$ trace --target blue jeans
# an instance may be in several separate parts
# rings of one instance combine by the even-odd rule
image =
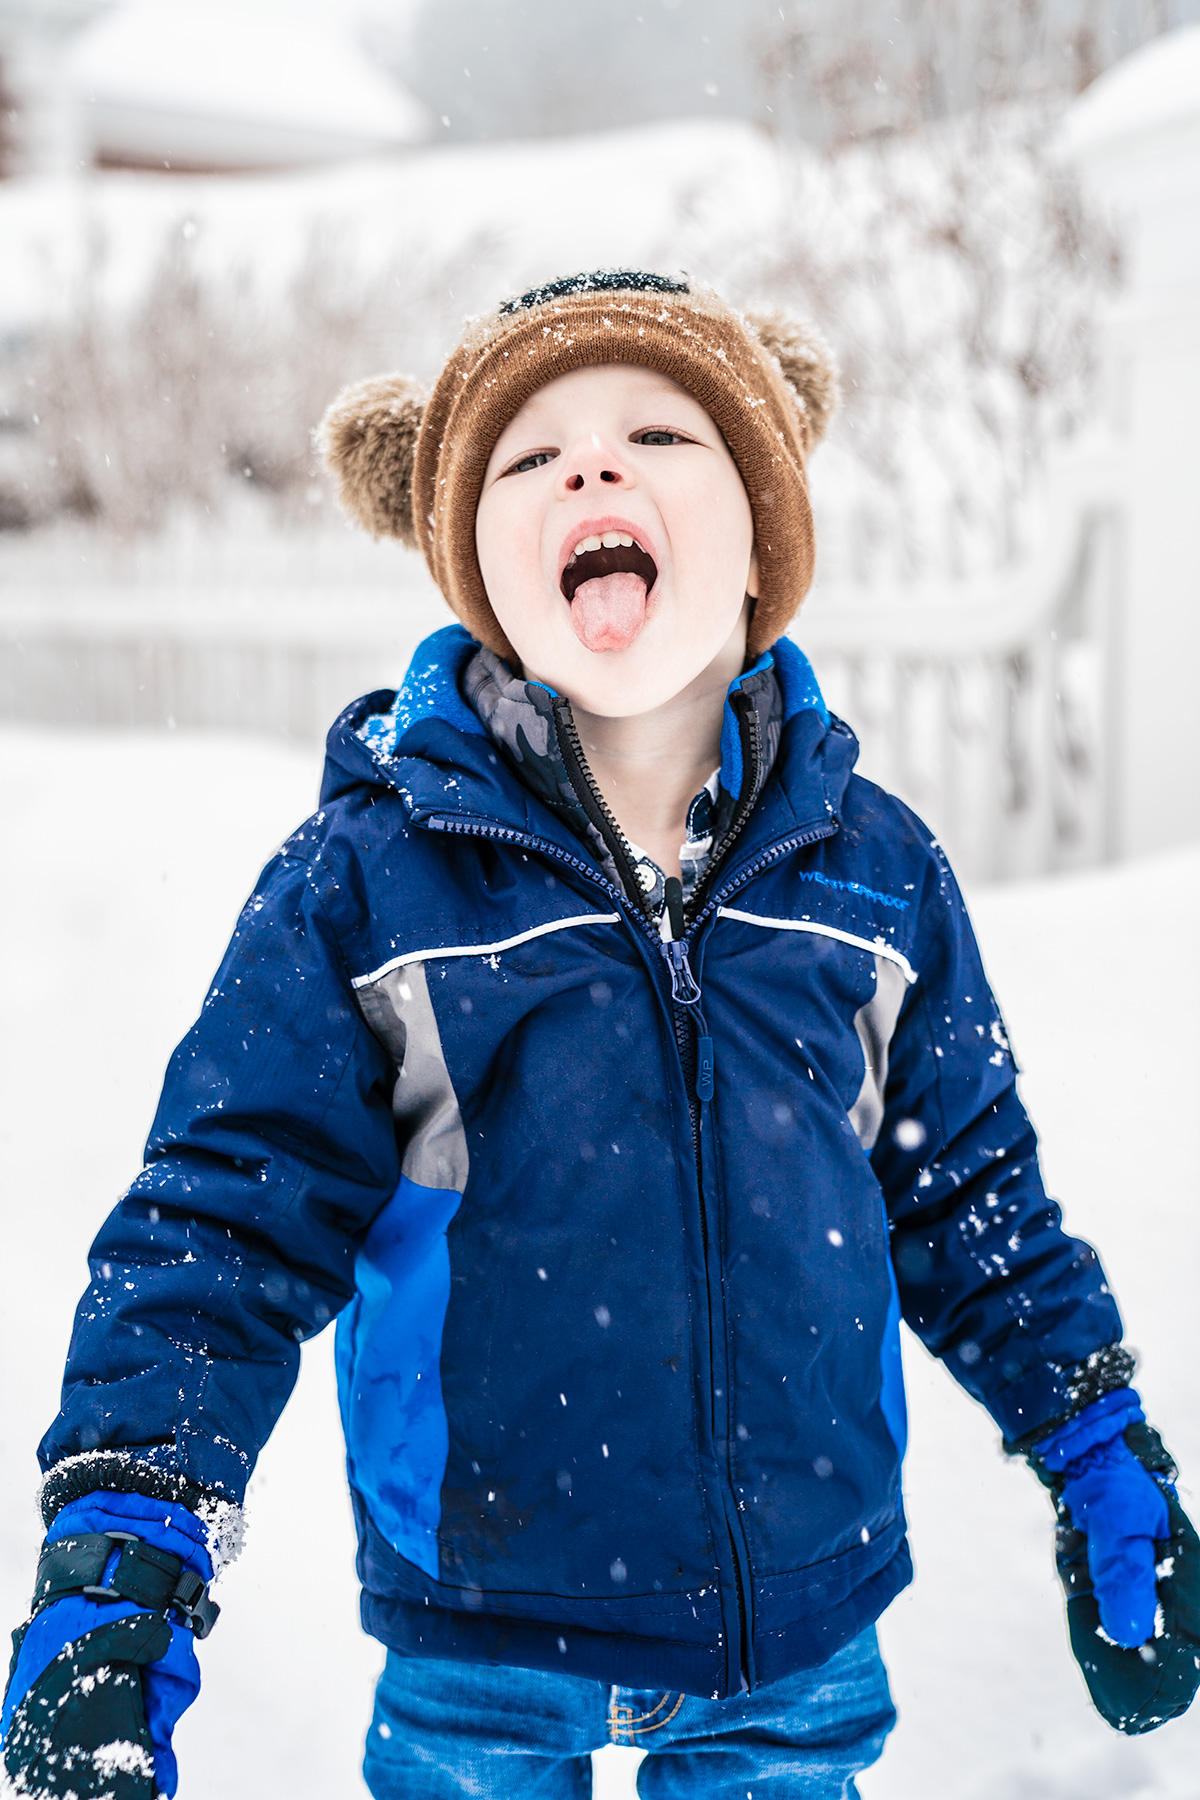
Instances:
[[[877,1759],[896,1717],[872,1627],[823,1665],[741,1696],[715,1702],[678,1693],[617,1687],[566,1675],[401,1657],[390,1651],[378,1687],[364,1765],[366,1783],[375,1800],[582,1800],[591,1793],[590,1751],[612,1742],[649,1752],[638,1770],[638,1795],[650,1800],[857,1800],[856,1775]]]

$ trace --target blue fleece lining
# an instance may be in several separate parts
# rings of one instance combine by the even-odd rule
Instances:
[[[416,650],[391,708],[385,713],[370,715],[358,728],[357,735],[381,760],[394,757],[404,734],[416,724],[435,717],[471,736],[487,736],[482,721],[462,696],[459,683],[464,667],[478,648],[476,640],[459,624],[444,627],[423,641]]]
[[[772,654],[767,650],[752,667],[730,683],[725,700],[720,747],[720,781],[726,792],[735,798],[740,796],[743,777],[743,764],[739,723],[730,703],[734,691],[740,691],[742,683],[750,676],[772,667]]]
[[[783,719],[785,724],[799,713],[808,710],[816,712],[824,728],[828,731],[830,724],[830,714],[810,662],[798,645],[790,638],[781,638],[773,647],[776,671],[780,684],[783,701]]]
[[[741,739],[737,720],[729,698],[751,677],[774,667],[780,687],[784,724],[801,712],[807,710],[815,711],[827,731],[830,716],[808,659],[794,642],[781,638],[772,648],[764,652],[752,667],[745,671],[730,684],[726,698],[721,740],[721,784],[732,797],[740,796],[743,778]]]

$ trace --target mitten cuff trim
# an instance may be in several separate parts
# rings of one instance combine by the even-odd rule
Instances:
[[[65,1505],[100,1491],[139,1494],[171,1504],[184,1506],[202,1522],[208,1533],[210,1554],[216,1570],[235,1560],[242,1547],[244,1519],[241,1507],[207,1489],[179,1471],[145,1459],[127,1450],[86,1452],[55,1464],[44,1477],[40,1493],[40,1509],[47,1530]]]
[[[1094,1450],[1121,1438],[1129,1425],[1146,1422],[1139,1395],[1132,1388],[1116,1389],[1093,1402],[1080,1413],[1037,1442],[1031,1452],[1054,1474],[1069,1472],[1071,1465]]]

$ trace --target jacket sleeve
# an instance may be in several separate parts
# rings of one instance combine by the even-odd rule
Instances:
[[[83,1489],[134,1487],[187,1501],[195,1492],[240,1502],[254,1462],[290,1394],[298,1369],[300,1343],[321,1329],[352,1295],[356,1245],[400,1178],[390,1103],[394,1074],[389,1058],[361,1020],[341,953],[307,865],[284,848],[247,902],[199,1019],[172,1056],[141,1173],[102,1227],[90,1254],[91,1283],[77,1310],[59,1414],[38,1452],[61,1503]]]
[[[1010,1446],[1128,1379],[1132,1360],[1118,1348],[1122,1324],[1098,1257],[1088,1244],[1065,1233],[1060,1209],[1044,1192],[1034,1131],[1016,1091],[1016,1068],[1000,1013],[991,993],[961,895],[939,847],[929,843],[929,861],[914,958],[917,974],[901,1009],[890,1050],[883,1125],[871,1160],[884,1189],[891,1228],[892,1255],[903,1317],[931,1351],[944,1359],[960,1383],[989,1409]]]

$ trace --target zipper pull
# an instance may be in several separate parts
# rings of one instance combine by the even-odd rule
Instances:
[[[678,877],[667,877],[664,884],[664,898],[672,941],[664,941],[661,945],[662,952],[667,959],[671,972],[672,998],[675,1003],[688,1006],[694,1005],[701,999],[701,991],[692,974],[687,946],[683,940],[684,924],[682,885]]]
[[[682,885],[678,877],[670,876],[664,880],[664,898],[671,938],[677,940],[683,939],[685,932],[685,926]]]
[[[690,966],[687,945],[681,941],[662,942],[661,950],[669,965],[671,976],[671,995],[674,1002],[681,1005],[690,1006],[697,1004],[701,997],[701,991],[693,976]]]
[[[684,914],[681,881],[676,877],[668,877],[664,884],[664,898],[672,940],[662,942],[661,948],[671,970],[672,998],[676,1004],[697,1007],[695,1018],[698,1032],[695,1089],[697,1098],[703,1106],[712,1100],[714,1088],[714,1056],[712,1039],[707,1033],[707,1025],[698,1005],[701,998],[701,990],[691,971],[687,944],[684,940]]]
[[[664,941],[661,945],[662,952],[667,959],[671,971],[672,997],[674,1003],[689,1006],[694,1005],[701,999],[701,991],[692,974],[686,943],[682,941],[684,933],[684,917],[681,881],[676,877],[667,877],[664,884],[664,898],[672,941]]]

